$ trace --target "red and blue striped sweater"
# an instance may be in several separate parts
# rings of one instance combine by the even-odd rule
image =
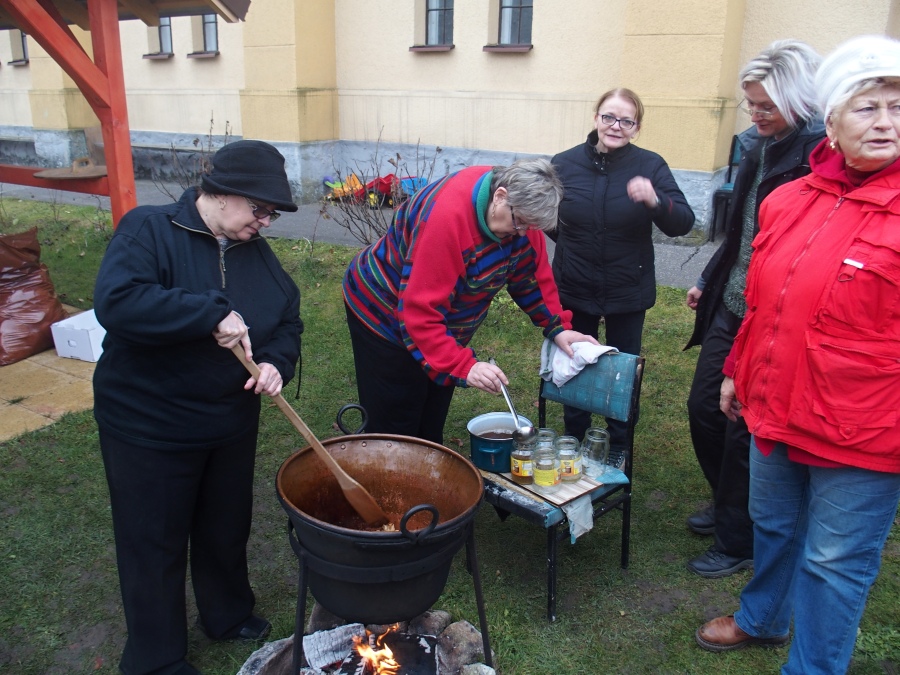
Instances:
[[[406,348],[435,382],[446,385],[466,386],[466,376],[476,361],[475,352],[466,346],[488,312],[493,297],[504,288],[548,338],[571,327],[571,312],[563,311],[547,256],[543,232],[535,231],[499,239],[486,227],[485,216],[490,195],[491,167],[465,168],[425,187],[399,208],[385,236],[356,255],[344,275],[343,294],[347,306],[370,330],[390,342]]]

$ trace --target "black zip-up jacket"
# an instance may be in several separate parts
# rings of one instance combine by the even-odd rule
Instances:
[[[293,377],[299,353],[302,324],[299,315],[300,293],[264,239],[257,234],[247,242],[229,241],[224,253],[196,210],[197,191],[189,188],[175,205],[136,207],[122,218],[103,258],[95,286],[94,302],[97,318],[107,332],[94,376],[95,417],[102,430],[127,442],[173,450],[208,448],[237,439],[258,423],[260,396],[242,389],[249,375],[232,351],[219,346],[211,333],[232,310],[240,314],[248,326],[255,362],[273,364],[286,383]]]
[[[684,349],[701,344],[714,314],[722,301],[725,287],[732,269],[738,258],[743,227],[743,214],[745,202],[759,165],[762,138],[754,126],[739,135],[738,140],[744,150],[740,160],[734,182],[734,191],[728,213],[725,231],[726,238],[709,261],[701,275],[705,284],[696,312],[693,334]],[[767,149],[767,169],[757,191],[756,212],[754,219],[754,237],[758,231],[758,213],[763,200],[778,187],[810,173],[809,156],[811,152],[825,136],[825,128],[821,120],[815,119],[796,129],[780,140],[772,143]]]
[[[665,161],[657,154],[631,144],[602,153],[596,151],[597,133],[595,129],[589,134],[586,142],[554,156],[552,161],[563,183],[564,195],[559,208],[559,227],[550,235],[556,242],[553,270],[563,304],[566,308],[594,315],[618,314],[650,309],[656,302],[656,283],[652,223],[668,236],[684,235],[690,231],[696,218]],[[626,192],[627,183],[636,176],[647,177],[652,183],[660,200],[656,210],[631,201]]]

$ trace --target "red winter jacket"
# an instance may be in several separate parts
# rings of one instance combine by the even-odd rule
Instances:
[[[735,386],[750,431],[761,438],[784,442],[823,459],[872,470],[900,473],[900,198],[900,160],[854,187],[845,174],[843,158],[821,143],[809,158],[813,174],[782,186],[763,202],[759,217],[760,233],[755,239],[746,292],[748,310],[733,349]]]

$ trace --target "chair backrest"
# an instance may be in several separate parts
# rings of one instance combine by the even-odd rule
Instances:
[[[738,136],[734,135],[731,142],[729,157],[729,165],[727,171],[725,183],[733,183],[733,172],[738,166],[740,162],[742,150],[740,143],[738,141]]]
[[[596,363],[587,365],[584,369],[561,387],[547,381],[542,381],[540,397],[625,422],[629,421],[639,396],[644,362],[642,357],[625,353],[609,353],[600,357]]]

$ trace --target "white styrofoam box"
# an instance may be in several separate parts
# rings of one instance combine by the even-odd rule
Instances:
[[[107,331],[97,322],[94,309],[71,316],[50,326],[56,350],[60,357],[73,358],[96,363],[102,352],[102,341]]]

